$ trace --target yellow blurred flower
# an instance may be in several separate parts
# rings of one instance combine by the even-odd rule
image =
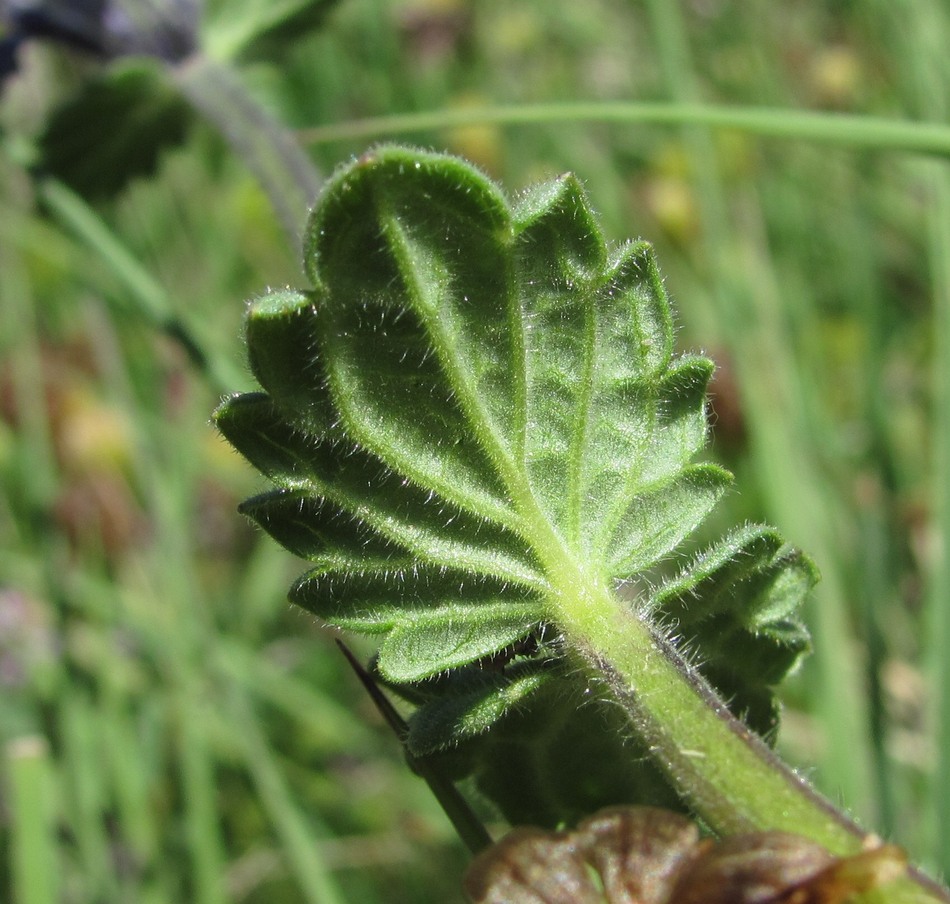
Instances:
[[[495,125],[474,123],[470,125],[458,126],[448,131],[447,138],[449,149],[476,164],[490,174],[497,175],[500,171],[503,153],[503,143],[500,129]],[[449,109],[457,111],[484,107],[489,105],[489,101],[483,96],[473,93],[459,94],[449,102]]]
[[[864,80],[863,67],[857,55],[851,48],[840,45],[825,48],[818,52],[811,62],[809,69],[809,81],[812,93],[819,104],[840,108],[847,108],[852,106],[857,98],[859,90]]]
[[[133,444],[132,431],[127,418],[123,413],[98,399],[87,390],[80,388],[64,389],[59,401],[56,436],[58,449],[64,469],[73,473],[83,474],[122,471],[127,469],[133,457]]]

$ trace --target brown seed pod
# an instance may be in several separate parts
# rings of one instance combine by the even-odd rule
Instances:
[[[466,873],[465,890],[475,904],[601,904],[604,897],[592,881],[576,837],[568,833],[554,833],[532,828],[516,828],[497,844],[478,856]]]
[[[902,851],[894,846],[879,844],[872,849],[850,857],[835,857],[818,844],[795,834],[773,831],[734,836],[710,846],[707,852],[681,873],[671,893],[669,904],[841,904],[853,896],[897,877],[906,870],[906,861]]]
[[[647,807],[614,807],[603,810],[583,821],[577,828],[586,860],[600,878],[604,891],[600,901],[622,904],[666,904],[671,884],[681,872],[692,864],[703,848],[698,827],[684,816],[663,809]]]
[[[649,807],[617,807],[598,812],[570,832],[549,832],[526,828],[517,829],[475,859],[466,876],[465,889],[474,904],[843,904],[852,896],[898,878],[907,868],[902,850],[874,841],[865,851],[851,857],[836,857],[809,839],[785,832],[764,832],[733,836],[719,843],[700,839],[698,827],[679,814]]]

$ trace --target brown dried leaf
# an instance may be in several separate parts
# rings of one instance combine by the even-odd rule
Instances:
[[[789,890],[800,889],[834,862],[834,858],[823,847],[800,836],[781,832],[764,832],[730,837],[713,846],[688,869],[683,871],[673,890],[671,900],[679,904],[777,904]]]
[[[894,846],[882,845],[850,857],[835,857],[819,845],[801,836],[780,832],[763,832],[730,837],[710,848],[707,854],[683,871],[671,894],[669,904],[841,904],[857,894],[897,878],[906,870],[906,860],[902,851]]]
[[[576,831],[587,861],[600,876],[608,904],[666,904],[671,882],[700,852],[698,827],[686,818],[667,810],[645,807],[614,807],[603,810],[582,822]]]
[[[762,832],[730,837],[719,843],[700,839],[698,828],[686,818],[668,811],[644,807],[607,808],[582,822],[573,832],[545,832],[535,829],[517,829],[473,861],[464,886],[474,904],[843,904],[853,896],[899,877],[907,867],[901,849],[876,842],[870,849],[851,857],[836,857],[805,837],[783,832]]]
[[[806,886],[792,891],[781,898],[781,904],[841,904],[856,895],[895,880],[906,872],[907,862],[905,853],[895,845],[879,845],[852,857],[838,858],[825,870],[808,882]]]
[[[466,874],[465,891],[476,904],[603,904],[605,898],[592,879],[576,835],[569,833],[546,832],[531,828],[518,828],[477,857]]]

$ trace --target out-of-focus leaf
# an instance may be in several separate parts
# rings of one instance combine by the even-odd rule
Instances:
[[[264,4],[257,0],[229,0],[212,10],[205,32],[206,44],[212,55],[228,58],[238,56],[267,59],[287,50],[288,42],[296,41],[323,25],[326,18],[341,0],[272,0]]]
[[[183,141],[192,115],[190,107],[165,79],[159,64],[138,60],[116,65],[86,83],[50,116],[40,142],[39,169],[62,181],[84,197],[91,199],[110,197],[119,192],[134,178],[147,177],[155,171],[163,151]]]

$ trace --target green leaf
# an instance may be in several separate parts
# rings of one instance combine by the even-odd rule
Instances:
[[[426,705],[420,706],[411,719],[408,741],[409,750],[416,757],[431,756],[483,735],[503,717],[514,711],[537,692],[544,682],[556,677],[552,663],[535,659],[518,663],[500,672],[473,668],[457,672],[448,679],[456,686],[435,688],[430,682],[418,703],[424,700]]]
[[[771,690],[811,648],[806,630],[793,616],[818,579],[817,569],[808,557],[788,546],[772,528],[751,524],[737,530],[711,548],[699,554],[681,574],[656,590],[647,606],[675,625],[677,630],[690,644],[698,647],[701,658],[700,669],[730,703],[731,708],[762,735],[773,739],[779,715]]]
[[[152,176],[164,151],[181,143],[192,118],[188,105],[166,80],[160,67],[154,62],[137,60],[116,65],[83,85],[79,91],[51,113],[40,141],[39,169],[58,179],[86,198],[107,198],[119,193],[132,179]]]
[[[250,363],[265,392],[229,398],[215,414],[221,431],[277,488],[245,503],[243,510],[283,544],[315,565],[292,589],[291,599],[333,624],[383,636],[376,668],[382,679],[417,704],[408,740],[413,756],[446,756],[453,750],[510,817],[549,824],[609,802],[676,800],[665,780],[644,759],[620,711],[603,706],[559,636],[563,600],[593,597],[626,580],[650,588],[729,485],[731,477],[716,465],[692,463],[706,441],[705,392],[713,367],[704,357],[674,355],[671,309],[650,246],[643,241],[607,247],[580,183],[570,174],[536,187],[513,205],[473,167],[452,157],[384,146],[342,169],[329,182],[306,230],[305,265],[313,290],[273,292],[252,302],[246,319]],[[765,527],[738,530],[635,604],[655,634],[686,637],[708,680],[764,735],[774,730],[776,710],[771,688],[808,647],[793,612],[815,577],[812,565]]]
[[[386,467],[381,461],[330,431],[321,434],[307,433],[286,423],[268,395],[244,394],[229,401],[218,411],[217,422],[223,434],[254,464],[282,489],[245,502],[242,510],[274,534],[284,532],[279,541],[304,557],[319,561],[319,543],[332,541],[333,533],[355,537],[350,571],[364,567],[371,549],[361,544],[371,544],[375,555],[387,551],[392,556],[411,556],[445,568],[461,568],[540,588],[545,581],[525,542],[504,528],[435,497],[433,492],[417,487]]]
[[[298,41],[309,32],[320,27],[340,0],[270,0],[266,4],[255,0],[229,0],[225,3],[213,4],[205,31],[205,44],[213,55],[228,58],[239,54],[254,59],[271,57],[286,51],[288,41]]]
[[[563,677],[542,682],[529,699],[512,708],[495,728],[469,742],[474,746],[473,773],[479,790],[497,803],[508,822],[553,827],[574,822],[601,806],[634,802],[679,809],[683,807],[640,742],[630,736],[624,713],[576,680]]]
[[[469,606],[448,604],[399,626],[390,632],[379,652],[379,667],[384,676],[394,681],[409,682],[423,679],[447,669],[459,667],[493,654],[528,635],[537,624],[543,611],[536,601],[518,607],[509,600],[501,599],[495,603],[487,605],[481,601]],[[434,650],[441,651],[441,656],[432,655]]]

